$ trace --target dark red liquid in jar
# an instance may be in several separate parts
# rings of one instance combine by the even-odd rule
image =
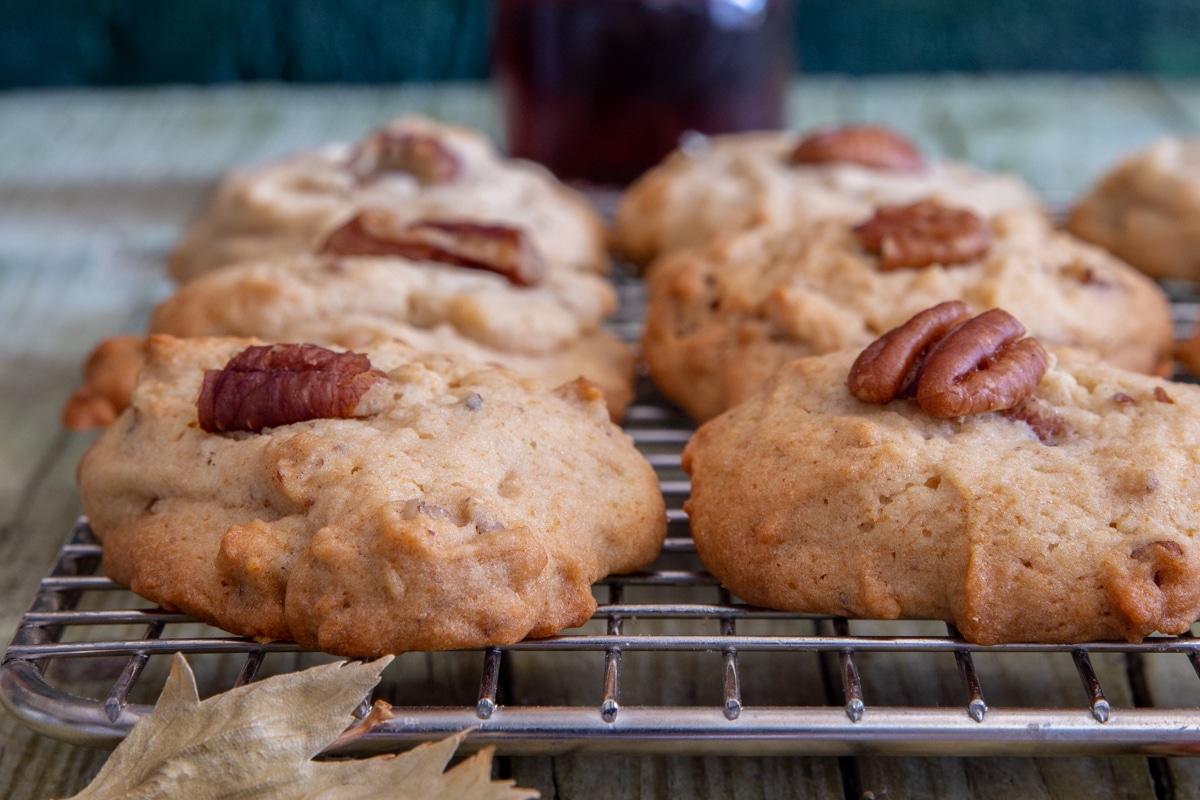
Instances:
[[[614,184],[627,183],[675,148],[682,133],[692,130],[708,134],[782,127],[786,92],[793,68],[793,29],[791,0],[497,0],[493,44],[493,67],[504,97],[509,154],[542,162],[563,178]]]

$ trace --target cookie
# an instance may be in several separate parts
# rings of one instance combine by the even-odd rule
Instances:
[[[73,392],[64,407],[61,416],[63,426],[72,430],[84,430],[110,425],[128,405],[137,374],[145,362],[145,337],[134,334],[112,336],[97,344],[84,363],[84,383]]]
[[[333,230],[367,207],[386,210],[408,219],[449,218],[511,225],[527,229],[546,258],[569,270],[604,272],[608,267],[602,222],[584,196],[560,183],[548,171],[533,163],[501,158],[486,137],[476,131],[415,116],[400,118],[356,144],[333,144],[251,168],[235,170],[222,179],[210,203],[190,227],[168,261],[171,274],[181,282],[226,264],[282,254],[312,252]]]
[[[987,217],[1013,209],[1043,210],[1036,194],[1015,176],[986,173],[960,162],[933,162],[923,158],[915,146],[890,130],[866,126],[850,126],[803,137],[784,132],[737,134],[713,137],[699,145],[675,152],[633,184],[622,199],[617,214],[615,238],[620,250],[637,263],[647,263],[659,254],[708,241],[718,234],[759,226],[792,226],[796,221],[835,216],[857,222],[870,216],[879,204],[908,204],[925,199],[967,208]]]
[[[1154,278],[1200,280],[1200,140],[1167,139],[1127,158],[1106,175],[1081,199],[1070,215],[1069,229],[1079,237],[1104,247]]]
[[[1054,360],[1030,396],[1011,409],[947,418],[932,416],[910,398],[878,404],[857,400],[846,386],[857,349],[788,362],[754,397],[700,427],[682,455],[693,487],[686,507],[699,556],[725,587],[748,603],[783,610],[875,619],[930,618],[952,622],[966,639],[977,643],[1026,642],[1068,643],[1108,639],[1139,641],[1153,632],[1183,634],[1200,614],[1200,547],[1192,536],[1200,521],[1194,497],[1200,482],[1200,389],[1093,363]]]
[[[924,308],[945,300],[962,299],[975,311],[1003,305],[1050,349],[1071,348],[1133,371],[1162,374],[1170,365],[1173,334],[1169,302],[1153,282],[1106,252],[1053,229],[1041,214],[1015,211],[991,219],[987,250],[960,263],[884,269],[887,256],[871,252],[851,223],[833,219],[814,222],[801,231],[765,228],[727,235],[705,246],[663,256],[648,275],[648,318],[641,346],[652,378],[672,400],[699,421],[710,418],[753,394],[779,366],[793,359],[862,346]]]
[[[482,646],[546,636],[586,621],[596,608],[590,585],[605,574],[639,569],[657,557],[667,522],[655,474],[627,435],[609,421],[598,391],[582,380],[551,390],[499,367],[417,352],[393,341],[371,344],[356,356],[315,347],[254,347],[254,340],[223,338],[180,339],[155,334],[129,409],[99,437],[78,468],[82,505],[103,545],[106,573],[156,603],[259,641],[288,640],[346,657]]]
[[[617,292],[605,276],[547,265],[537,281],[491,270],[398,255],[343,255],[327,253],[245,262],[208,272],[183,285],[154,312],[149,332],[180,336],[242,336],[277,342],[300,342],[351,347],[381,337],[399,338],[423,351],[455,353],[475,360],[499,363],[552,386],[583,376],[601,386],[615,420],[620,418],[633,396],[635,358],[631,348],[601,325],[616,308]],[[89,360],[84,384],[69,401],[63,415],[68,428],[108,423],[126,404],[141,361],[130,354],[140,346],[104,342]],[[339,249],[370,250],[359,246],[341,245]],[[446,260],[450,254],[425,254]]]

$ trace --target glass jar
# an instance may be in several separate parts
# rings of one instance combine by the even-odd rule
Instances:
[[[493,34],[493,71],[503,98],[509,154],[542,162],[563,179],[578,179],[604,184],[625,184],[671,151],[688,130],[708,134],[781,127],[784,123],[787,89],[794,67],[794,30],[791,0],[496,0]]]

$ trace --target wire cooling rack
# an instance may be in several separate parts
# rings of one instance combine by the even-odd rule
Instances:
[[[1138,645],[1108,642],[1079,645],[972,645],[943,623],[868,622],[756,609],[730,597],[696,560],[682,506],[690,487],[679,456],[694,427],[644,383],[638,401],[630,408],[625,427],[657,471],[669,514],[669,535],[662,557],[645,572],[607,578],[594,588],[601,606],[590,624],[548,639],[452,654],[403,654],[389,667],[375,696],[393,703],[394,717],[338,754],[392,751],[472,727],[466,748],[494,745],[501,754],[549,754],[570,752],[847,755],[856,754],[939,755],[1190,754],[1200,749],[1200,638],[1153,637]],[[152,607],[98,573],[102,551],[85,520],[79,520],[23,619],[0,667],[0,701],[25,724],[49,736],[86,746],[113,747],[151,707],[173,653],[183,652],[203,678],[201,691],[216,692],[323,658],[288,643],[261,644],[208,628],[185,616]],[[1166,658],[1196,686],[1173,694],[1166,706],[1146,680]],[[1014,683],[1035,686],[1066,674],[1076,686],[1027,703],[1030,691],[1013,693]],[[1196,318],[1196,297],[1175,297],[1179,331],[1189,331]],[[632,340],[639,323],[626,318],[617,329]],[[624,307],[639,307],[636,285],[628,284]],[[1007,669],[979,669],[979,662],[1007,662]],[[1005,701],[990,706],[993,691]]]

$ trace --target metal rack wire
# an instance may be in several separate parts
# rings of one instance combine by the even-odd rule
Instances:
[[[472,696],[457,703],[432,705],[387,695],[386,680],[376,694],[393,703],[395,716],[339,754],[392,751],[472,727],[467,749],[493,744],[500,753],[543,754],[573,752],[844,755],[865,753],[950,755],[1181,754],[1200,752],[1200,707],[1156,707],[1145,695],[1124,703],[1111,703],[1092,660],[1120,653],[1133,670],[1145,658],[1186,659],[1200,678],[1200,640],[1189,636],[1151,638],[1140,644],[1104,642],[1067,646],[1031,644],[984,647],[964,642],[950,626],[924,627],[919,635],[902,622],[864,635],[847,619],[777,612],[748,606],[729,596],[696,560],[682,505],[690,488],[679,458],[693,426],[644,384],[640,400],[630,409],[625,427],[657,471],[668,509],[670,532],[662,558],[645,572],[608,578],[595,587],[601,604],[592,624],[551,638],[455,654],[474,663]],[[152,700],[161,686],[146,667],[179,651],[191,657],[225,656],[214,691],[255,680],[266,659],[276,654],[303,654],[294,643],[261,644],[209,629],[190,635],[200,625],[182,615],[153,608],[98,573],[101,550],[85,520],[79,521],[24,617],[0,667],[0,701],[25,724],[51,737],[89,746],[113,747],[151,707],[131,700],[137,692]],[[977,655],[1039,653],[1069,655],[1080,682],[1076,703],[1045,707],[990,707],[986,698],[992,688],[977,669]],[[710,701],[657,705],[622,701],[626,655],[646,654],[663,662],[650,672],[670,670],[669,656],[680,653],[702,654],[708,673],[678,677],[719,687]],[[876,654],[953,657],[957,679],[940,694],[957,700],[916,705],[892,702],[887,686],[871,686],[863,677],[862,662]],[[508,688],[524,670],[526,687],[541,685],[549,667],[537,658],[555,654],[603,663],[596,681],[597,703],[565,704]],[[816,702],[780,701],[771,686],[762,701],[743,696],[744,658],[763,652],[798,659],[788,681],[814,681],[823,687]],[[90,697],[73,694],[70,681],[98,659],[112,664],[113,681]],[[1177,304],[1182,325],[1195,319],[1195,304]],[[652,630],[656,621],[670,621],[670,632]],[[625,334],[633,338],[637,322],[627,320]]]

